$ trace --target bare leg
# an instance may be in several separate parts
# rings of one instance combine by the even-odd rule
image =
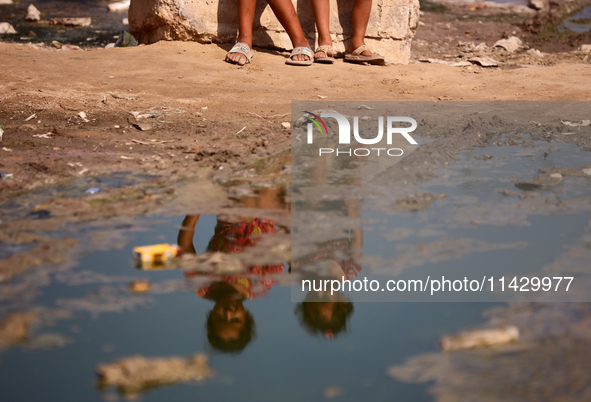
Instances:
[[[239,32],[238,41],[252,47],[252,30],[256,4],[256,0],[237,0],[238,6]],[[247,62],[247,58],[243,54],[237,53],[228,53],[225,60],[239,65],[243,65]]]
[[[277,18],[286,31],[292,43],[293,47],[311,47],[304,35],[296,12],[290,0],[267,0]],[[308,60],[308,56],[302,54],[298,54],[293,57],[294,60]]]
[[[316,26],[318,33],[318,42],[319,46],[332,46],[332,39],[330,35],[330,7],[329,0],[312,0],[312,7]],[[314,57],[334,57],[334,54],[327,54],[321,51],[315,53]]]
[[[372,0],[355,0],[354,2],[352,19],[353,27],[353,33],[351,45],[347,53],[351,53],[356,49],[365,44],[364,40],[371,11]],[[367,56],[375,56],[379,54],[369,51],[365,51],[360,54]]]

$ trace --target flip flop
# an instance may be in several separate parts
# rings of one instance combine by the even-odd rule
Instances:
[[[332,46],[328,45],[318,46],[315,52],[316,53],[321,52],[325,54],[325,56],[319,57],[315,57],[313,62],[329,64],[333,64],[335,61],[335,57],[334,59],[335,52]],[[329,54],[331,54],[334,56],[329,56]]]
[[[292,50],[290,55],[288,59],[286,60],[286,64],[290,65],[309,66],[313,64],[314,60],[314,55],[310,48],[306,47],[297,47]],[[308,56],[308,60],[294,60],[292,57],[299,54],[302,54]]]
[[[237,42],[228,53],[228,54],[232,53],[236,53],[244,55],[246,58],[246,60],[244,64],[247,64],[251,62],[251,60],[254,55],[254,53],[248,45],[238,42]],[[239,63],[231,60],[230,61],[226,55],[225,61],[234,64],[242,65]]]
[[[365,63],[377,65],[381,65],[385,64],[385,60],[384,56],[379,55],[375,56],[365,56],[361,54],[364,51],[372,51],[366,44],[354,50],[352,53],[346,53],[343,61],[353,63]]]

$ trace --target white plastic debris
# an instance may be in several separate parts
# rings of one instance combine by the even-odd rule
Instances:
[[[16,34],[17,32],[11,24],[7,22],[0,22],[0,34]]]
[[[88,121],[87,116],[85,112],[81,111],[82,112],[79,112],[78,116],[85,122],[89,122],[89,119]]]
[[[517,51],[522,48],[523,45],[522,40],[515,36],[512,36],[507,39],[503,39],[496,42],[493,46],[494,47],[499,47],[503,48],[508,51],[508,52],[513,53]]]
[[[281,124],[283,129],[290,129],[291,126],[289,122],[282,122]]]
[[[39,10],[32,4],[30,4],[27,9],[27,14],[25,18],[28,21],[39,21],[41,18],[41,14]]]

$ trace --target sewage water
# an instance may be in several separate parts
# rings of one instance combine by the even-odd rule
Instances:
[[[576,247],[584,247],[591,231],[590,180],[584,174],[565,176],[559,185],[549,190],[522,191],[515,184],[533,178],[540,168],[581,169],[591,163],[588,152],[571,143],[551,141],[526,133],[507,132],[484,145],[464,149],[446,165],[431,172],[432,177],[414,184],[358,186],[346,169],[324,171],[324,179],[309,188],[320,195],[302,217],[297,214],[303,204],[298,197],[303,188],[295,175],[291,191],[293,228],[283,223],[287,206],[281,191],[263,191],[259,198],[235,212],[240,219],[226,217],[231,209],[217,215],[154,215],[130,220],[119,218],[98,226],[72,223],[68,231],[77,233],[83,245],[73,260],[56,266],[40,266],[0,283],[0,307],[4,317],[15,311],[33,311],[42,322],[32,326],[28,339],[0,350],[0,392],[5,400],[96,401],[125,399],[115,388],[97,386],[96,366],[139,354],[146,357],[190,356],[205,352],[216,376],[206,380],[148,388],[138,392],[142,401],[191,399],[276,401],[322,400],[338,394],[340,400],[379,400],[432,401],[431,384],[409,384],[388,375],[388,368],[423,353],[438,353],[441,336],[484,324],[486,311],[504,303],[371,303],[369,295],[343,292],[335,305],[348,307],[337,322],[328,326],[322,317],[333,298],[322,303],[302,304],[297,292],[300,266],[280,252],[288,232],[297,237],[296,226],[307,225],[306,244],[322,248],[328,226],[335,237],[363,235],[363,243],[348,242],[361,248],[350,264],[357,270],[352,279],[366,275],[378,280],[415,278],[447,268],[466,276],[486,272],[497,274],[539,273]],[[169,266],[138,268],[132,258],[132,248],[141,245],[179,242],[189,257]],[[242,305],[253,321],[251,339],[231,353],[221,351],[234,335],[223,324],[238,325],[242,334],[244,318],[232,316]],[[264,251],[239,261],[225,260],[230,265],[243,263],[245,267],[229,272],[216,270],[209,251],[246,251],[250,248]],[[138,278],[150,281],[152,289],[144,294],[134,294],[127,285]],[[221,306],[231,317],[207,328],[208,319]],[[587,276],[588,266],[577,260],[570,265],[571,272]],[[417,137],[422,146],[437,142],[433,137]],[[12,255],[19,250],[1,245],[3,255]],[[191,253],[207,258],[192,261]],[[78,192],[83,186],[72,186],[69,191]],[[486,357],[479,364],[488,365]]]
[[[574,14],[567,17],[558,27],[559,30],[563,32],[568,31],[576,33],[585,33],[591,31],[591,7],[586,7]]]

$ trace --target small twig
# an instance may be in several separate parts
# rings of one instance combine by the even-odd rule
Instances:
[[[244,131],[247,127],[248,126],[244,126],[243,128],[239,130],[236,134],[237,135]]]
[[[251,114],[259,118],[264,118],[256,113],[252,112],[248,112],[246,113]]]

